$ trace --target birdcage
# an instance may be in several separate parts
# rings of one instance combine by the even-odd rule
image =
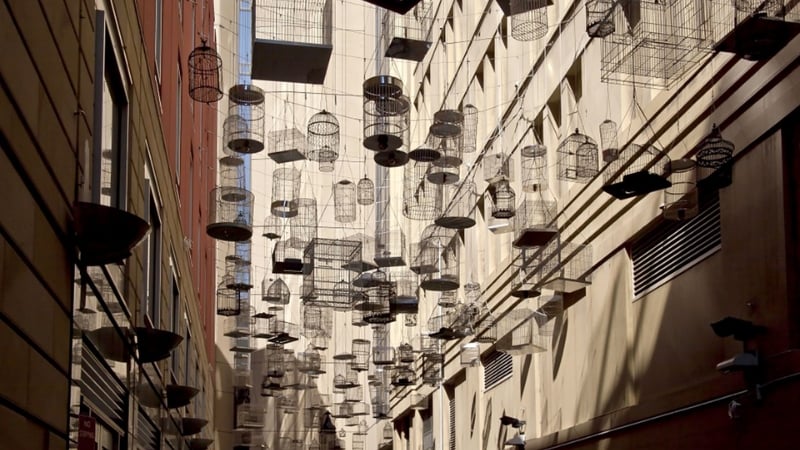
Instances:
[[[244,403],[236,406],[236,421],[237,429],[259,429],[264,427],[264,422],[265,416],[264,411],[258,408],[254,405],[250,403]]]
[[[476,326],[476,333],[475,341],[479,343],[494,344],[497,339],[498,329],[496,317],[488,313]]]
[[[710,16],[711,30],[716,42],[714,50],[733,53],[747,60],[758,61],[772,57],[800,32],[800,9],[795,1],[775,0],[743,0],[727,1],[715,0],[710,2],[710,12],[706,12]]]
[[[601,80],[605,82],[664,89],[669,88],[689,70],[705,58],[711,42],[705,3],[692,0],[642,0],[619,8],[613,8],[613,32],[604,38],[601,59]]]
[[[366,371],[368,368],[370,353],[370,349],[371,341],[364,339],[353,339],[352,344],[352,354],[356,357],[352,360],[351,369],[358,371]]]
[[[299,390],[303,387],[303,375],[300,371],[300,366],[299,362],[292,351],[285,349],[283,353],[284,361],[284,376],[280,384],[286,389]]]
[[[441,293],[437,301],[437,305],[443,308],[452,308],[456,306],[460,301],[458,297],[458,293],[455,289],[450,291],[441,292]]]
[[[556,321],[554,319],[560,316],[564,312],[563,296],[558,293],[548,297],[540,297],[537,302],[538,308],[533,312],[532,320],[536,327],[536,336],[540,337],[539,339],[533,338],[538,342],[540,347],[546,349],[546,344],[547,340],[542,338],[554,335]]]
[[[454,109],[442,109],[433,114],[433,122],[429,129],[429,131],[433,136],[443,138],[450,138],[461,137],[463,131],[464,117],[461,111]]]
[[[353,358],[348,353],[349,359],[337,359],[337,356],[334,356],[334,380],[333,384],[335,388],[342,389],[346,389],[360,385],[358,374],[352,367]]]
[[[420,354],[430,354],[441,355],[442,348],[441,347],[441,340],[428,336],[420,336]]]
[[[616,122],[606,118],[599,126],[601,139],[601,150],[603,163],[611,163],[619,158],[618,129]]]
[[[507,179],[501,179],[490,184],[488,189],[492,203],[492,209],[491,216],[497,219],[508,219],[514,217],[516,213],[516,194]]]
[[[206,228],[207,234],[213,238],[226,241],[244,241],[250,239],[252,235],[252,221],[254,196],[250,191],[236,187],[219,186],[211,190],[209,197],[209,213],[210,221]]]
[[[504,152],[498,152],[490,155],[486,155],[482,160],[484,180],[489,183],[491,183],[503,179],[511,179],[513,171],[512,166],[512,161]]]
[[[393,365],[395,362],[395,350],[391,345],[388,326],[384,325],[373,325],[373,337],[375,344],[372,348],[372,361],[375,366],[382,366]]]
[[[561,292],[571,293],[583,288],[591,283],[592,249],[590,245],[563,242],[559,239],[555,239],[543,250],[542,263],[538,266],[543,288]]]
[[[398,346],[397,351],[397,359],[399,363],[404,364],[411,364],[415,361],[414,350],[412,345],[408,343],[403,343]]]
[[[548,6],[552,4],[552,1],[546,0],[510,0],[510,33],[513,38],[519,41],[532,41],[544,37],[548,29]]]
[[[389,223],[390,219],[388,218],[378,222],[374,251],[375,251],[373,260],[378,267],[397,267],[406,265],[406,248],[405,235],[399,227],[391,227]]]
[[[533,144],[531,145],[523,146],[520,151],[521,157],[521,169],[522,191],[529,193],[534,193],[544,191],[548,189],[547,152],[547,147],[541,144]]]
[[[429,34],[433,22],[430,0],[424,0],[415,5],[412,13],[398,14],[388,10],[384,12],[382,19],[382,29],[381,42],[385,57],[416,61],[422,61],[431,45]]]
[[[373,181],[365,175],[357,184],[357,200],[358,204],[367,206],[373,204],[375,201],[375,187]]]
[[[714,124],[710,135],[703,140],[696,155],[697,171],[697,176],[701,184],[711,187],[724,187],[729,185],[732,181],[732,170],[733,154],[735,150],[734,144],[730,141],[724,139],[718,127]]]
[[[344,267],[362,260],[361,242],[341,239],[334,239],[314,238],[307,247],[304,254],[304,259],[308,262],[310,269],[303,277],[301,292],[301,298],[306,305],[314,305],[344,310],[350,309],[353,299],[351,287],[353,272]]]
[[[277,398],[278,407],[284,414],[295,415],[299,410],[299,406],[296,392],[292,391],[285,391]],[[295,449],[297,443],[290,440],[287,442],[282,444],[279,448]]]
[[[431,164],[426,162],[411,161],[404,167],[403,194],[403,215],[408,218],[414,220],[434,220],[441,214],[443,205],[443,192],[441,186],[427,180],[427,175],[432,168]]]
[[[329,154],[323,154],[318,162],[318,169],[320,172],[327,173],[333,172],[335,169],[335,161],[325,157],[325,155],[333,156]]]
[[[338,121],[334,115],[324,110],[322,110],[312,116],[309,120],[307,128],[307,151],[306,155],[309,160],[320,162],[327,161],[333,162],[337,160],[339,156],[340,142],[340,126]]]
[[[277,278],[273,281],[270,277],[269,279],[265,276],[262,282],[262,300],[269,303],[277,305],[288,305],[290,301],[291,295],[289,287],[286,284],[281,278]]]
[[[242,241],[231,245],[230,252],[224,257],[226,287],[239,291],[245,291],[252,288],[251,275],[251,245],[250,241]]]
[[[466,343],[461,345],[460,350],[459,357],[461,366],[472,367],[480,365],[480,345],[477,343]]]
[[[301,131],[296,128],[286,128],[288,129],[275,130],[271,131],[267,134],[268,144],[268,156],[278,164],[281,164],[306,159],[307,145],[306,138]]]
[[[356,201],[356,185],[345,179],[334,184],[333,192],[334,200],[334,216],[336,221],[340,223],[351,223],[355,221],[357,216]]]
[[[360,304],[360,308],[363,312],[362,316],[364,321],[370,324],[381,324],[393,322],[396,318],[391,312],[391,304],[395,296],[395,286],[393,282],[389,281],[380,281],[374,286],[365,289],[366,300]]]
[[[266,217],[264,222],[263,231],[262,235],[267,238],[271,240],[280,239],[284,232],[284,225],[279,217],[275,216],[270,213]]]
[[[678,159],[670,162],[668,172],[668,180],[672,185],[664,190],[664,196],[663,215],[664,219],[681,221],[690,219],[698,215],[699,211],[699,199],[697,187],[697,176],[696,165],[694,161],[690,159]]]
[[[276,216],[286,218],[297,216],[297,207],[296,200],[299,196],[301,181],[301,175],[300,171],[292,167],[278,167],[273,171],[272,188],[272,199],[270,207],[271,213]]]
[[[514,297],[523,299],[537,297],[542,293],[539,287],[540,275],[539,269],[542,253],[542,247],[530,247],[515,249],[515,253],[514,264],[516,272],[516,277],[512,285],[510,293]]]
[[[237,156],[220,159],[219,172],[219,186],[234,187],[242,189],[246,189],[245,182],[245,168],[243,164],[238,164],[233,159],[242,159]],[[241,195],[239,192],[234,190],[225,192],[226,197],[223,200],[230,201],[235,201],[238,199],[234,196]]]
[[[252,16],[252,79],[317,84],[323,84],[332,52],[332,18],[333,0],[255,0],[252,4],[253,11]]]
[[[228,114],[223,127],[223,140],[228,148],[237,153],[252,154],[264,150],[264,122],[265,118],[264,105],[264,93],[259,87],[249,84],[239,84],[232,86],[229,90],[229,105]]]
[[[442,340],[449,340],[456,339],[458,336],[453,326],[453,323],[457,314],[454,309],[450,308],[434,314],[428,319],[427,326],[429,337]]]
[[[292,237],[288,240],[282,240],[276,243],[272,255],[272,274],[306,274],[310,272],[312,266],[309,262],[304,260],[304,252],[292,244]]]
[[[442,367],[443,357],[439,354],[422,354],[422,382],[431,386],[437,386],[442,380]]]
[[[311,338],[322,335],[329,336],[333,329],[333,310],[329,308],[325,308],[315,305],[303,305],[303,316],[304,336]]]
[[[669,159],[664,152],[652,145],[641,146],[636,144],[631,144],[621,150],[618,159],[609,163],[604,172],[604,185],[601,189],[618,199],[625,199],[650,193],[670,187],[670,183],[667,177],[667,169],[669,165]]]
[[[456,231],[432,224],[424,229],[421,235],[419,243],[412,245],[412,249],[416,256],[410,268],[413,272],[422,275],[436,273],[439,269],[439,261],[442,250],[452,242],[455,236]]]
[[[474,226],[476,222],[474,216],[475,205],[477,197],[475,183],[466,179],[464,182],[458,184],[444,187],[445,196],[450,198],[449,204],[445,209],[440,217],[435,220],[435,224],[442,227],[454,229],[465,229]]]
[[[363,401],[363,386],[356,386],[349,388],[345,389],[344,396],[344,401],[350,403],[355,403]]]
[[[588,35],[593,38],[603,38],[615,32],[614,15],[614,9],[618,3],[613,0],[588,0],[586,3],[586,30]]]
[[[305,250],[307,246],[317,235],[318,228],[317,205],[316,199],[310,198],[296,198],[295,203],[297,214],[288,219],[291,236],[290,246],[291,245],[300,250]]]
[[[462,154],[474,153],[477,148],[478,111],[478,109],[472,104],[463,105],[462,112],[463,116],[462,141]]]
[[[241,310],[240,292],[229,288],[225,285],[227,284],[224,279],[218,286],[216,291],[217,303],[217,314],[223,316],[236,316],[240,314]]]
[[[440,156],[431,162],[426,174],[426,178],[428,182],[439,185],[456,184],[460,179],[460,167],[463,161],[462,147],[463,135],[459,135],[452,137],[447,137],[437,136],[430,132],[425,145],[437,152]]]
[[[458,288],[460,284],[459,269],[459,248],[456,241],[451,241],[446,247],[440,247],[435,261],[429,263],[436,268],[436,272],[422,274],[422,280],[419,286],[426,290],[439,291],[445,291],[454,290]],[[423,261],[423,264],[427,265],[429,264]]]
[[[352,404],[347,402],[341,402],[339,403],[334,403],[331,408],[330,412],[332,417],[336,419],[348,418],[353,417],[352,408]]]
[[[395,283],[396,294],[393,302],[390,306],[393,314],[416,314],[419,306],[417,276],[411,270],[403,269],[392,273],[392,279]]]
[[[557,179],[580,183],[587,183],[597,175],[599,163],[598,160],[598,147],[595,141],[590,137],[581,133],[576,128],[575,132],[562,141],[557,149]]]
[[[252,331],[252,327],[255,323],[250,314],[239,314],[239,315],[226,318],[224,323],[223,334],[228,337],[235,338],[250,336]]]
[[[397,150],[407,144],[407,134],[409,130],[409,114],[410,106],[407,98],[403,94],[403,84],[400,79],[387,75],[379,75],[366,80],[363,84],[364,106],[363,104],[364,133],[363,146],[369,150],[380,152]]]
[[[518,206],[514,219],[514,236],[513,246],[517,248],[527,248],[543,246],[549,242],[557,234],[557,227],[555,222],[557,211],[556,201],[544,200],[540,194],[530,194],[525,196]]]
[[[351,312],[351,325],[358,327],[363,327],[369,325],[364,319],[363,311],[355,306],[363,302],[360,300],[358,301],[354,300],[353,304],[353,308]]]
[[[265,442],[265,434],[259,430],[233,430],[233,446],[239,447],[254,448],[261,448],[266,445]]]
[[[269,319],[271,336],[268,338],[269,342],[276,344],[284,344],[293,342],[299,339],[299,326],[289,322],[275,318]]]
[[[298,360],[299,362],[298,369],[301,373],[313,376],[323,375],[325,371],[322,367],[321,357],[318,351],[312,348],[307,348],[304,352],[298,353]]]
[[[202,40],[201,46],[197,47],[191,51],[188,58],[189,78],[189,95],[193,100],[204,103],[214,103],[222,99],[223,93],[220,88],[221,84],[222,59],[216,50],[207,45],[206,41]]]

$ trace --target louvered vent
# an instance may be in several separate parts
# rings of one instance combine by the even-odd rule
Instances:
[[[449,450],[456,450],[456,399],[455,395],[451,395],[449,399]]]
[[[631,254],[633,262],[634,288],[636,298],[658,287],[679,275],[721,248],[720,204],[718,192],[714,191],[705,199],[701,199],[701,211],[699,215],[686,222],[665,221],[631,245]]]
[[[422,416],[423,428],[423,442],[422,450],[435,450],[435,442],[433,434],[433,416],[428,412]]]
[[[157,450],[159,447],[159,430],[146,414],[143,409],[139,409],[137,414],[136,435],[136,439],[140,445],[139,448],[146,450]]]
[[[126,427],[126,410],[125,399],[127,395],[124,386],[107,366],[91,345],[84,341],[82,352],[81,377],[80,381],[81,393],[91,406],[118,425],[124,428]]]
[[[508,379],[512,376],[513,366],[513,359],[511,355],[503,352],[494,351],[481,361],[484,369],[484,390],[488,390]]]

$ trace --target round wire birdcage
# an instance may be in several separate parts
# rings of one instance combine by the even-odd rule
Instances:
[[[252,220],[254,196],[250,191],[236,187],[222,187],[213,188],[209,194],[209,213],[210,221],[206,227],[207,234],[215,239],[238,242],[249,240],[252,235]]]
[[[228,127],[223,127],[223,140],[228,148],[238,153],[250,154],[259,152],[264,149],[264,122],[265,118],[263,90],[252,84],[239,84],[232,86],[229,90],[229,101],[228,118],[234,118],[229,122],[227,118],[225,122]]]
[[[475,206],[477,196],[475,183],[470,180],[466,180],[458,184],[445,187],[445,194],[451,199],[441,216],[436,219],[434,223],[439,226],[454,229],[467,229],[477,224],[474,218]]]
[[[453,109],[442,109],[433,114],[433,122],[429,129],[430,133],[435,136],[445,138],[451,138],[461,136],[463,131],[464,117],[463,112]]]
[[[272,198],[270,208],[272,214],[278,217],[287,218],[294,217],[297,213],[297,207],[296,200],[300,195],[301,175],[300,171],[292,167],[279,167],[274,170],[272,180]]]
[[[217,314],[221,316],[238,316],[241,312],[240,292],[227,287],[227,283],[224,279],[218,286],[216,291],[217,309]]]
[[[548,176],[547,147],[541,144],[534,144],[522,147],[521,152],[521,169],[522,191],[529,193],[534,193],[543,191],[548,189]]]
[[[363,107],[364,133],[363,144],[365,148],[378,152],[399,150],[406,142],[406,135],[409,129],[409,117],[410,105],[407,99],[403,95],[403,84],[400,79],[387,75],[380,75],[367,79],[363,84],[364,103]]]
[[[220,88],[221,84],[222,59],[216,50],[207,45],[206,41],[202,40],[201,46],[197,47],[191,51],[188,58],[189,78],[189,95],[193,100],[204,103],[214,103],[222,99],[223,93]]]
[[[307,159],[318,162],[327,161],[332,162],[338,159],[340,142],[340,126],[338,121],[334,115],[324,110],[322,110],[312,116],[309,120],[307,128]]]
[[[366,371],[368,367],[370,352],[370,347],[371,343],[369,340],[357,338],[359,339],[353,339],[352,344],[352,353],[355,357],[352,361],[351,369],[358,371]]]
[[[320,154],[318,162],[318,170],[323,173],[329,173],[335,171],[335,160],[331,159],[333,155],[324,152]]]
[[[733,143],[724,139],[718,127],[714,123],[711,133],[701,144],[696,157],[698,167],[713,169],[715,170],[728,164],[732,161],[735,148]]]
[[[267,216],[264,222],[263,236],[271,240],[280,239],[284,232],[284,225],[279,217],[275,216],[270,213]]]
[[[478,110],[473,104],[466,104],[462,109],[463,116],[462,147],[462,154],[474,153],[477,148],[478,111]]]
[[[287,305],[290,303],[291,295],[290,289],[282,279],[278,278],[273,281],[269,280],[265,277],[262,283],[262,300],[275,305]]]
[[[597,143],[590,137],[581,133],[577,129],[561,142],[557,149],[557,175],[559,180],[570,181],[580,183],[588,183],[598,172],[598,165],[599,163]]]
[[[516,194],[507,179],[501,179],[489,185],[489,191],[492,201],[492,207],[491,216],[497,219],[508,219],[514,217],[516,210]]]
[[[403,215],[408,218],[414,220],[433,220],[440,216],[443,208],[443,191],[441,186],[427,180],[427,175],[432,167],[430,163],[411,161],[404,167],[403,192]]]
[[[532,41],[544,37],[548,29],[548,0],[510,0],[510,33],[513,38],[519,41]]]
[[[336,183],[333,190],[334,202],[334,216],[336,221],[340,223],[351,223],[355,221],[357,216],[356,201],[356,185],[345,179]]]
[[[365,175],[357,184],[357,200],[358,204],[366,206],[374,203],[375,199],[375,187],[373,181]]]
[[[606,118],[599,126],[600,131],[602,159],[604,162],[609,163],[619,158],[618,129],[616,122]]]
[[[361,304],[363,314],[362,316],[364,321],[370,324],[379,324],[393,322],[395,318],[391,311],[391,304],[395,295],[395,290],[394,283],[389,281],[381,281],[372,286],[365,289],[366,297],[366,301]]]
[[[317,203],[315,199],[311,198],[298,198],[294,201],[297,214],[288,219],[290,231],[292,238],[290,245],[294,248],[305,251],[306,247],[317,237],[318,226]]]
[[[697,170],[695,162],[689,159],[678,159],[670,162],[668,176],[671,186],[664,190],[664,194],[663,217],[666,219],[679,221],[691,219],[699,214],[699,199],[697,187]]]
[[[243,164],[228,163],[231,161],[222,162],[224,158],[220,160],[219,171],[219,186],[234,187],[242,189],[246,189],[245,182],[245,168]],[[235,195],[236,191],[226,193]],[[224,200],[233,200],[235,199],[227,198]]]
[[[408,343],[403,343],[398,346],[397,351],[397,359],[399,363],[404,364],[412,364],[415,360],[414,350],[412,345]]]
[[[459,248],[453,241],[446,246],[439,248],[437,260],[430,263],[436,268],[435,272],[423,274],[420,287],[426,290],[439,291],[448,291],[457,289],[460,285],[459,270]]]
[[[430,166],[426,174],[426,180],[434,184],[444,185],[457,183],[460,179],[460,167],[463,161],[462,148],[463,136],[459,135],[454,137],[440,137],[429,133],[426,143],[430,148],[439,153],[440,157],[432,161]]]
[[[614,10],[616,3],[614,0],[587,0],[586,5],[586,31],[589,36],[595,38],[603,38],[608,36],[615,32],[614,15]]]

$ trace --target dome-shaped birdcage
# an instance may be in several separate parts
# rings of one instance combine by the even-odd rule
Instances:
[[[340,143],[340,126],[338,121],[334,115],[324,110],[322,110],[312,116],[309,120],[307,128],[307,159],[319,162],[327,161],[332,162],[338,159]]]
[[[679,221],[691,219],[699,214],[699,197],[697,187],[697,168],[695,162],[689,159],[678,159],[670,162],[668,172],[668,180],[672,185],[664,190],[664,194],[663,217],[668,220],[675,220]]]
[[[263,231],[262,235],[267,238],[271,240],[278,239],[283,235],[284,231],[284,225],[279,217],[275,216],[270,213],[267,216],[264,222]]]
[[[333,190],[334,202],[334,216],[336,221],[340,223],[351,223],[355,221],[357,216],[356,202],[356,185],[345,179],[336,183]]]
[[[492,209],[491,216],[497,219],[506,219],[514,217],[516,210],[516,195],[511,185],[507,179],[501,179],[490,184],[488,189],[492,202]]]
[[[278,278],[273,281],[269,280],[265,277],[262,283],[262,300],[275,305],[287,305],[290,303],[291,295],[290,289],[282,279]]]
[[[365,175],[357,184],[357,200],[358,204],[366,206],[374,203],[375,199],[375,187],[373,181]]]
[[[541,144],[524,145],[520,150],[521,156],[521,171],[522,189],[524,192],[533,193],[540,192],[548,189],[549,184],[548,177],[547,147]]]
[[[403,215],[408,218],[414,220],[433,220],[440,216],[443,208],[443,191],[440,185],[428,181],[427,176],[432,167],[430,163],[411,161],[404,167],[403,192]]]
[[[363,144],[366,149],[378,152],[398,150],[407,143],[407,134],[409,130],[409,115],[410,105],[407,99],[403,95],[403,84],[400,79],[387,75],[379,75],[366,80],[363,85],[364,103],[363,107],[364,129],[364,135]]]
[[[264,106],[264,93],[259,87],[250,84],[233,85],[229,90],[229,107],[228,114],[223,127],[223,141],[227,147],[235,152],[248,154],[260,152],[264,149],[264,121],[265,117]]]
[[[462,154],[473,153],[476,151],[477,147],[478,110],[478,109],[472,104],[463,105],[462,111],[463,115],[462,148]]]
[[[475,206],[477,197],[475,183],[470,180],[465,181],[455,185],[445,186],[445,194],[450,200],[442,215],[435,220],[435,224],[442,227],[454,229],[465,229],[474,226],[476,222],[474,218]]]
[[[619,199],[624,199],[646,194],[667,188],[670,184],[667,178],[667,170],[669,163],[669,159],[664,152],[652,145],[642,146],[635,144],[631,144],[620,151],[619,158],[609,163],[604,172],[604,185],[602,189],[609,194]]]
[[[536,247],[544,245],[552,239],[557,233],[557,227],[555,221],[557,210],[557,205],[555,201],[546,200],[540,195],[529,195],[520,202],[514,217],[514,237],[513,246],[519,248],[527,248]]]
[[[413,346],[408,343],[403,343],[398,346],[397,351],[397,359],[399,363],[404,364],[410,364],[414,362],[416,358],[415,358]]]
[[[619,158],[618,129],[616,122],[606,118],[599,126],[600,131],[602,160],[606,163],[609,163]]]
[[[241,312],[240,292],[229,288],[225,285],[227,284],[224,279],[218,286],[216,291],[217,309],[217,314],[223,316],[238,316]]]
[[[216,50],[207,45],[205,40],[203,40],[201,46],[197,47],[191,51],[188,58],[189,78],[189,95],[193,100],[204,103],[214,103],[222,99],[223,93],[220,88],[221,84],[222,59]]]
[[[432,162],[426,174],[427,181],[435,184],[444,185],[457,183],[460,179],[460,167],[463,161],[462,146],[463,136],[459,135],[454,137],[441,137],[429,134],[425,144],[430,148],[439,153],[440,157]]]
[[[719,170],[730,166],[733,159],[733,155],[735,148],[733,143],[724,139],[718,127],[714,124],[710,135],[703,140],[696,155],[697,166],[711,172]],[[706,178],[706,174],[701,174],[701,178]]]
[[[613,0],[587,0],[586,5],[586,31],[589,36],[595,38],[603,38],[610,35],[615,32],[614,15],[614,9],[617,3]]]
[[[355,358],[352,361],[351,369],[358,371],[366,371],[368,367],[370,352],[370,347],[371,343],[369,340],[357,338],[352,340],[352,353]]]
[[[249,240],[252,235],[253,209],[254,195],[249,191],[240,187],[221,186],[212,189],[209,195],[209,216],[210,220],[206,227],[207,234],[213,238],[226,241],[242,241]]]
[[[548,29],[548,6],[552,3],[547,0],[510,0],[510,33],[513,38],[519,41],[532,41],[544,37]]]
[[[570,181],[580,183],[587,183],[597,175],[599,163],[598,152],[598,147],[595,141],[590,137],[580,133],[577,128],[575,132],[562,141],[557,149],[557,176],[559,180]]]
[[[299,198],[294,201],[297,211],[296,215],[288,219],[291,236],[292,237],[290,245],[297,249],[304,250],[317,236],[318,227],[317,206],[316,200],[312,198]]]
[[[296,200],[299,196],[301,181],[301,175],[300,171],[292,167],[278,167],[273,171],[272,190],[272,199],[270,207],[271,213],[278,217],[288,218],[297,215],[297,207]]]

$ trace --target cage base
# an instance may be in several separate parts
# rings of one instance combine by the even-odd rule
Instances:
[[[553,239],[557,233],[556,229],[527,228],[522,230],[515,239],[512,244],[515,248],[527,248],[540,247],[545,245]]]
[[[438,270],[435,265],[413,265],[409,267],[411,271],[419,275],[426,274],[436,273]]]
[[[252,289],[253,285],[245,282],[233,282],[226,284],[226,287],[233,290],[238,291],[247,291],[251,289]]]
[[[244,161],[241,157],[233,156],[225,156],[219,159],[220,164],[225,166],[232,167],[237,167],[243,165]]]
[[[396,317],[389,312],[382,312],[380,313],[365,313],[363,319],[366,323],[371,324],[387,324],[395,321]]]
[[[253,42],[252,55],[252,79],[257,80],[279,81],[315,84],[323,84],[325,79],[332,52],[332,45],[270,40],[255,38]]]
[[[800,23],[759,15],[749,15],[715,45],[713,50],[721,52],[733,53],[746,60],[759,61],[767,59],[773,56],[800,33]]]
[[[415,161],[422,162],[431,162],[435,161],[441,157],[441,153],[436,150],[428,148],[418,148],[413,150],[408,153],[409,158]]]
[[[425,290],[436,291],[449,291],[453,290],[458,289],[459,283],[455,281],[443,278],[439,278],[435,279],[427,280],[421,282],[420,287]]]
[[[712,190],[730,186],[732,183],[732,164],[728,163],[716,169],[710,174],[703,178],[698,180],[697,185],[698,189],[702,191],[705,189]]]
[[[245,337],[250,336],[250,333],[242,330],[235,330],[229,331],[224,333],[225,336],[233,338],[241,338]]]
[[[252,335],[253,338],[264,339],[268,339],[272,336],[271,335],[270,333],[256,333]]]
[[[217,308],[216,313],[217,315],[225,317],[230,317],[237,316],[241,313],[241,309],[237,308],[236,309],[230,308]]]
[[[271,240],[277,239],[281,237],[280,235],[272,232],[265,232],[261,235]]]
[[[234,242],[239,242],[249,240],[252,236],[252,228],[244,224],[232,222],[219,222],[207,225],[206,231],[209,236],[215,239]]]
[[[473,219],[468,217],[450,216],[444,216],[436,219],[434,223],[439,226],[450,229],[465,229],[470,228],[476,224],[476,221]]]
[[[542,288],[564,293],[572,293],[584,288],[592,283],[584,280],[565,278],[567,277],[562,277],[546,282],[542,286]]]
[[[375,153],[373,159],[375,163],[381,166],[390,168],[404,166],[409,160],[408,154],[400,150],[386,150]]]
[[[246,154],[250,154],[257,153],[263,151],[264,147],[264,143],[255,139],[245,138],[236,138],[230,140],[227,145],[230,150],[239,153]]]
[[[392,301],[390,301],[390,311],[395,314],[417,314],[419,307],[419,302],[418,298],[414,297],[406,297],[398,296]]]
[[[374,260],[378,267],[401,267],[406,265],[405,259],[401,256],[394,256],[388,255],[386,256],[375,256]]]
[[[362,273],[370,271],[379,268],[376,264],[371,263],[367,261],[352,261],[342,265],[342,268],[348,270],[355,272]]]
[[[460,179],[459,174],[450,172],[434,172],[427,174],[426,179],[430,182],[437,185],[448,185],[457,183]]]
[[[281,151],[268,152],[268,156],[277,164],[282,164],[295,161],[306,160],[306,155],[297,149],[289,149]]]
[[[234,346],[230,348],[230,351],[236,353],[253,353],[255,350],[255,348],[247,346],[234,345]]]
[[[297,341],[299,338],[291,335],[287,333],[279,333],[269,338],[268,337],[268,341],[275,344],[282,345],[293,342]]]
[[[607,184],[602,187],[603,191],[618,199],[626,199],[637,196],[645,195],[649,193],[668,188],[672,185],[666,178],[650,172],[642,171],[631,174],[624,175],[622,181]]]
[[[442,327],[437,331],[429,334],[429,338],[430,337],[434,339],[445,340],[451,340],[458,339],[459,335],[456,331],[451,328],[447,327]]]
[[[272,215],[277,217],[286,218],[291,218],[297,216],[299,212],[295,201],[273,201],[270,205],[270,210]]]
[[[363,145],[366,149],[378,152],[380,152],[399,149],[403,144],[403,140],[401,137],[391,134],[373,134],[364,138]]]
[[[533,286],[524,286],[513,287],[510,293],[513,297],[524,299],[529,298],[533,298],[537,297],[541,295],[541,291]]]
[[[393,37],[385,52],[385,57],[419,62],[423,60],[432,43],[426,41],[397,37]]]
[[[291,258],[287,258],[282,261],[273,261],[273,274],[310,274],[312,269],[309,264],[304,264],[301,259]]]

